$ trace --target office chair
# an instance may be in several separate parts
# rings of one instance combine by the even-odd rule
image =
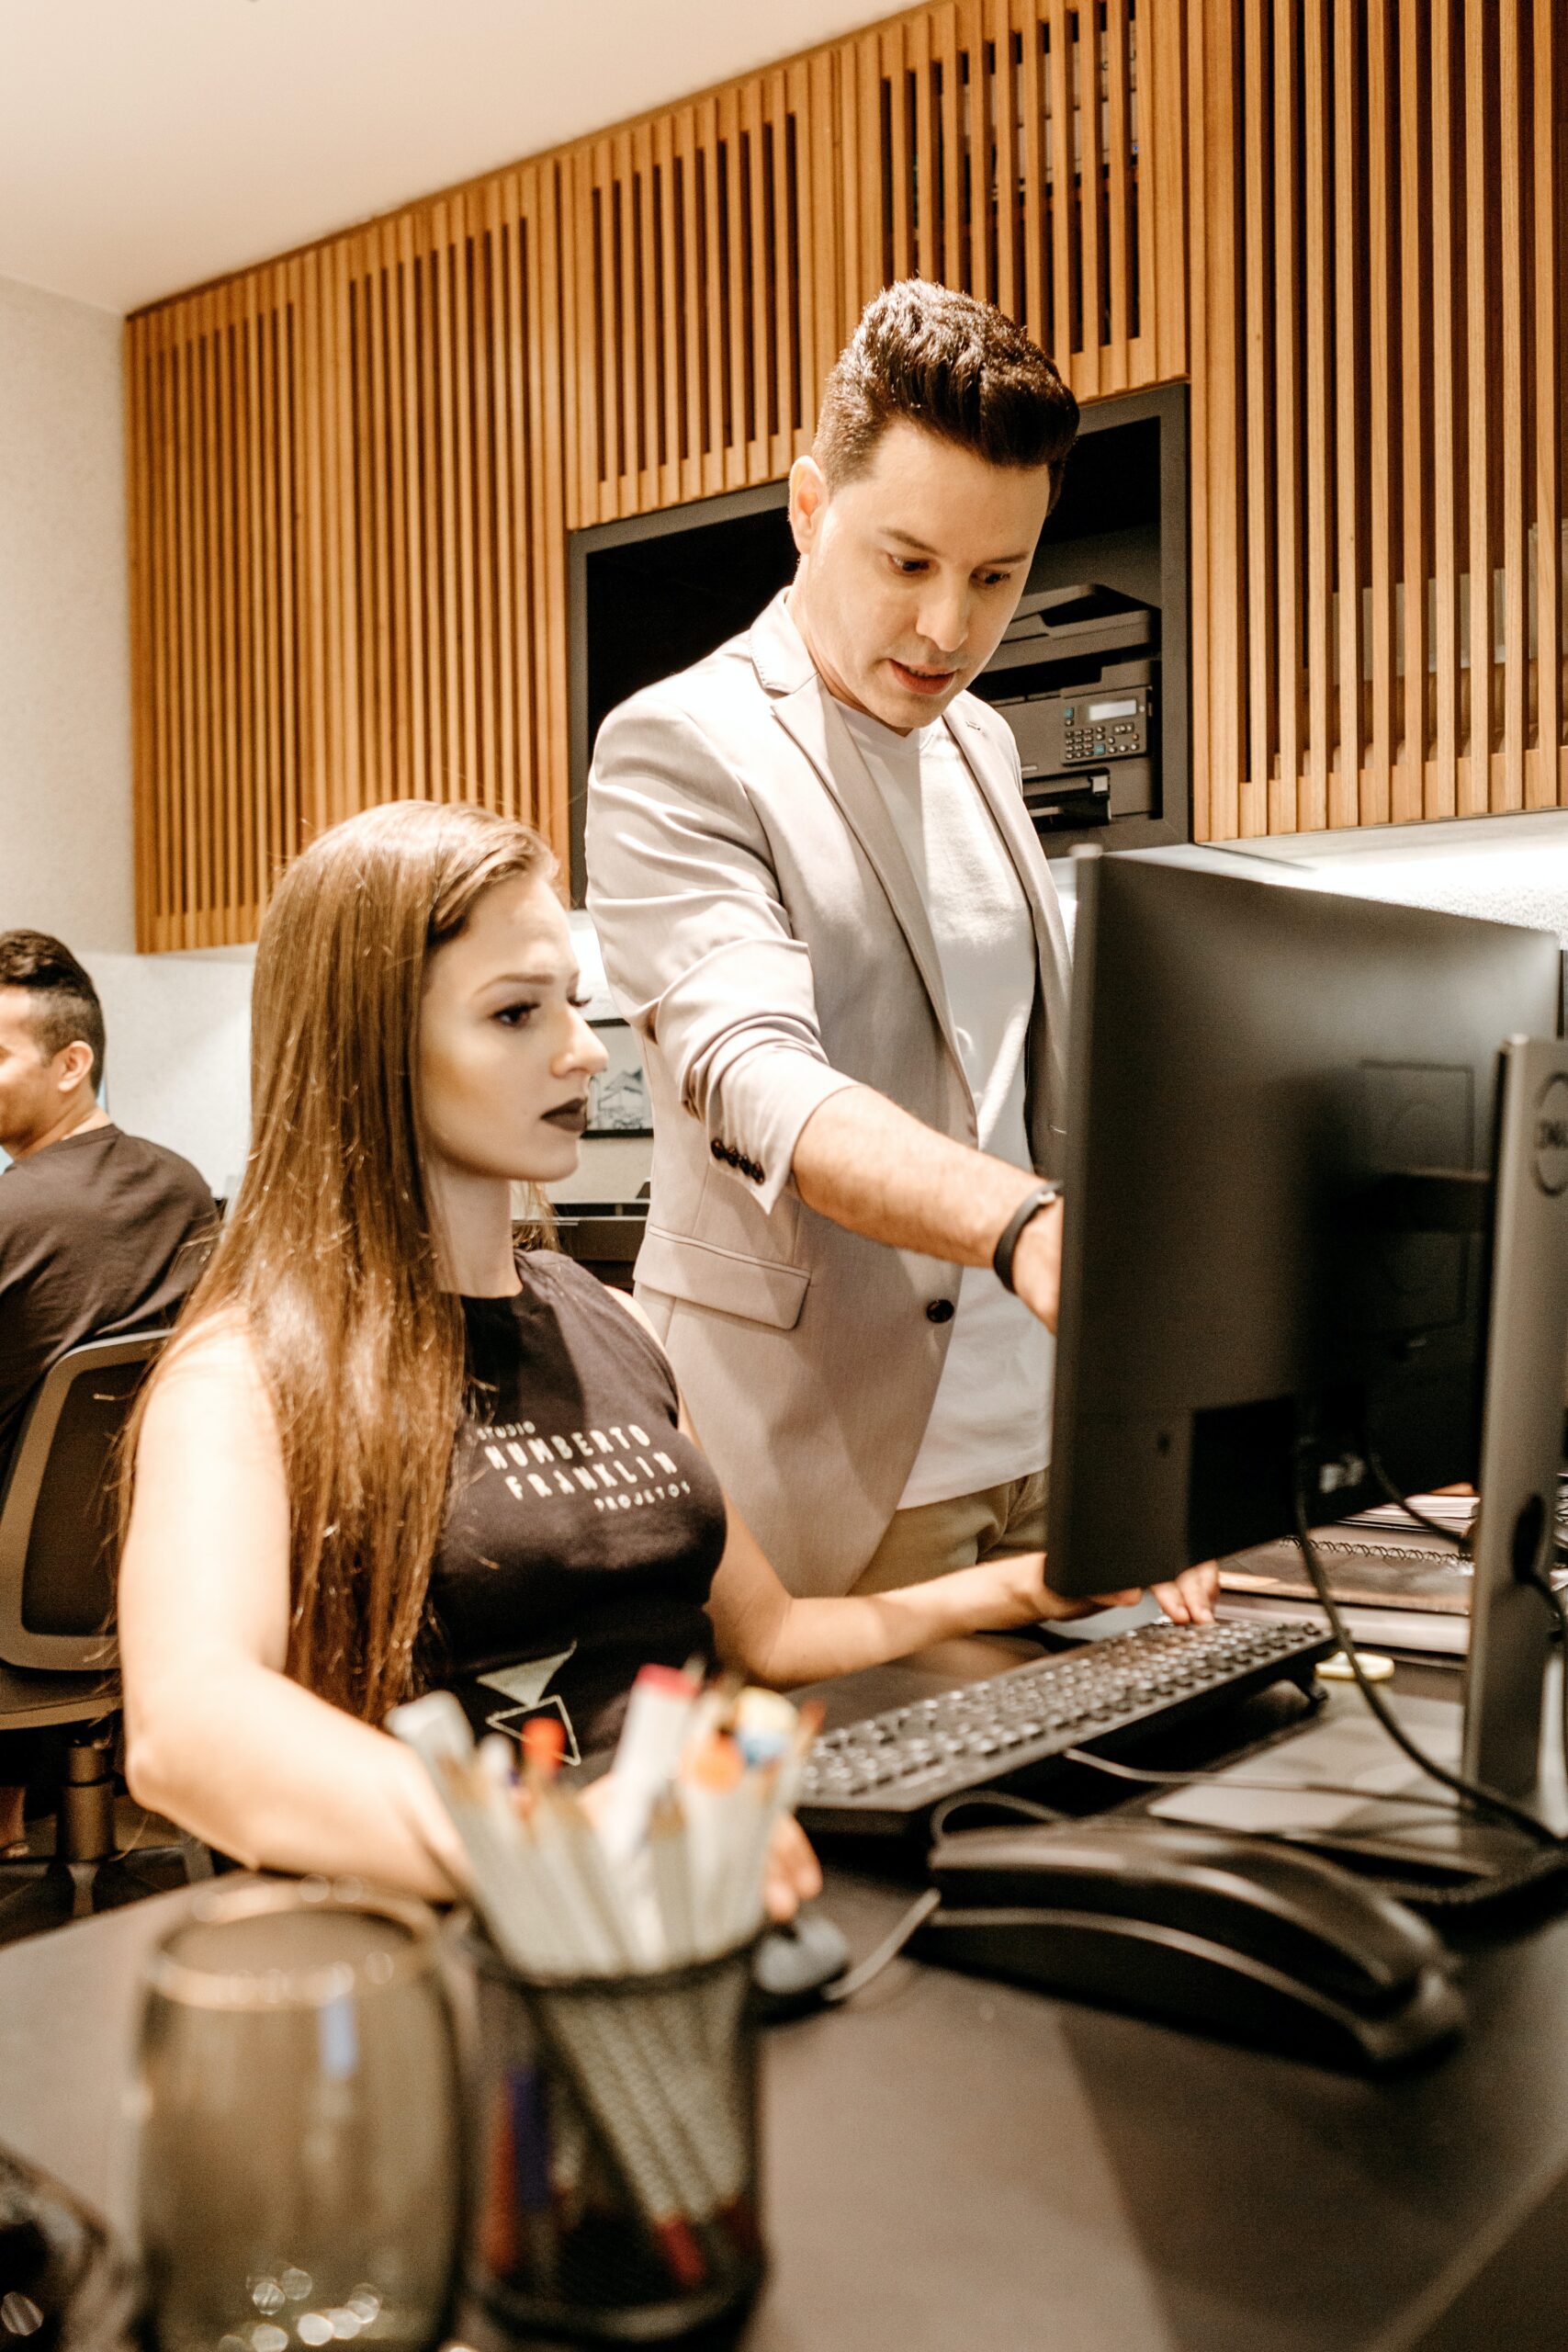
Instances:
[[[53,1856],[0,1860],[0,1942],[159,1890],[142,1871],[178,1863],[188,1879],[210,1873],[210,1858],[195,1840],[117,1853],[114,1830],[115,1758],[120,1696],[113,1619],[117,1540],[114,1450],[143,1377],[168,1334],[152,1331],[81,1344],[63,1356],[39,1385],[26,1411],[0,1498],[0,1732],[59,1728],[65,1737]]]

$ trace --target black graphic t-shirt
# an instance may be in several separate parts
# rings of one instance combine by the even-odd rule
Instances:
[[[430,1579],[434,1629],[425,1679],[454,1690],[476,1726],[516,1733],[528,1713],[545,1709],[566,1717],[570,1753],[590,1754],[615,1743],[634,1675],[644,1663],[682,1664],[695,1652],[712,1657],[712,1629],[704,1609],[727,1540],[723,1494],[703,1454],[677,1428],[678,1391],[663,1351],[594,1277],[565,1257],[539,1250],[520,1261],[523,1291],[513,1298],[463,1299],[473,1398],[455,1449],[450,1507]]]

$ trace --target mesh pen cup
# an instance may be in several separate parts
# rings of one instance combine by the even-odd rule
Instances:
[[[765,2268],[757,2196],[757,2034],[750,2011],[751,1941],[715,1959],[653,1974],[555,1982],[521,1976],[486,1942],[470,1935],[466,1948],[477,1972],[479,2028],[469,2082],[471,2217],[466,2265],[468,2286],[506,2332],[521,2342],[579,2345],[723,2343],[754,2297]]]

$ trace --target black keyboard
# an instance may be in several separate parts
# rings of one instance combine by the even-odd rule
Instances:
[[[1121,1746],[1217,1705],[1233,1703],[1286,1676],[1309,1686],[1315,1663],[1337,1646],[1319,1623],[1302,1619],[1249,1618],[1196,1628],[1156,1623],[1056,1654],[826,1733],[817,1740],[807,1765],[796,1812],[807,1830],[885,1834],[905,1830],[948,1796],[1013,1780],[1071,1748],[1106,1744]]]

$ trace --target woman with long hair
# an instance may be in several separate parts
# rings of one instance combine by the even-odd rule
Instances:
[[[284,875],[262,926],[254,984],[251,1156],[215,1252],[144,1394],[130,1436],[130,1492],[118,1593],[129,1781],[136,1797],[251,1866],[362,1873],[384,1884],[445,1897],[464,1872],[419,1763],[378,1726],[389,1708],[425,1687],[454,1688],[478,1725],[556,1707],[585,1754],[610,1745],[637,1667],[708,1650],[764,1682],[789,1685],[879,1663],[948,1635],[1079,1612],[1045,1587],[1042,1555],[1003,1558],[904,1591],[840,1600],[792,1599],[726,1501],[687,1424],[667,1359],[636,1306],[552,1250],[515,1250],[511,1186],[559,1181],[575,1167],[590,1080],[605,1057],[577,1001],[578,976],[547,845],[526,826],[468,807],[402,802],[348,820],[321,835]],[[780,1905],[815,1886],[815,1866],[799,1838],[781,1857]],[[1167,1602],[1176,1615],[1208,1613],[1197,1582]]]

